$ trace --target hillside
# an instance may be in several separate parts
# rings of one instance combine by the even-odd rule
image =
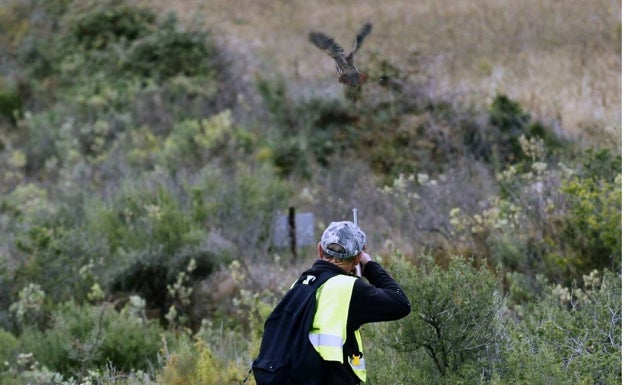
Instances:
[[[28,2],[9,0],[0,9],[0,363],[1,384],[241,384],[258,347],[264,319],[298,274],[317,257],[316,240],[329,221],[350,219],[355,206],[371,254],[400,282],[412,304],[412,315],[398,322],[364,325],[371,384],[450,384],[621,383],[621,4],[611,1],[423,1],[298,1],[175,2],[132,0]],[[357,57],[358,67],[371,75],[362,87],[346,88],[338,83],[332,60],[306,41],[310,30],[323,30],[347,48],[365,20],[374,24]],[[292,249],[276,243],[276,218],[293,210],[313,216],[312,242]]]
[[[593,143],[596,127],[610,131],[611,139],[619,140],[621,123],[621,3],[613,0],[600,0],[592,2],[543,0],[530,2],[483,0],[458,3],[452,0],[431,1],[371,0],[357,2],[324,0],[315,2],[297,1],[284,2],[228,1],[200,2],[185,0],[175,2],[132,0],[164,12],[175,12],[184,20],[209,29],[230,49],[243,55],[244,65],[241,75],[248,79],[275,73],[288,79],[289,87],[297,94],[330,92],[334,96],[341,92],[332,77],[334,66],[331,60],[315,51],[305,38],[311,30],[320,30],[333,35],[340,44],[350,47],[355,32],[365,20],[374,23],[374,29],[359,57],[362,67],[385,59],[402,71],[402,75],[416,81],[430,80],[428,92],[433,97],[466,99],[483,106],[498,93],[503,93],[518,101],[538,119],[557,125],[566,133],[585,134],[588,142]]]

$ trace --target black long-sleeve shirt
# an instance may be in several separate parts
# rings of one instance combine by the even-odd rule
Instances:
[[[354,331],[365,323],[397,320],[406,316],[411,312],[411,304],[400,286],[383,268],[379,263],[371,261],[366,264],[362,274],[368,281],[368,283],[361,279],[355,281],[349,307],[347,323],[347,342],[344,349],[346,354],[351,354],[347,350],[354,350]],[[326,361],[323,384],[340,385],[352,385],[360,383],[345,359],[345,363]],[[320,273],[331,270],[339,274],[346,274],[343,269],[327,261],[317,259],[309,271]]]

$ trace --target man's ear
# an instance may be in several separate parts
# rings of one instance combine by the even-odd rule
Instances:
[[[318,251],[319,259],[322,259],[323,255],[323,250],[321,246],[321,244],[319,241],[318,246]]]

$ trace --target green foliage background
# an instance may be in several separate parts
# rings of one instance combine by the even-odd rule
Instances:
[[[9,2],[0,12],[2,26],[0,76],[0,372],[0,381],[9,384],[109,383],[114,384],[217,384],[242,382],[260,341],[263,321],[294,277],[313,258],[313,247],[294,256],[273,244],[273,219],[291,206],[316,213],[319,231],[331,220],[349,216],[352,207],[360,208],[362,225],[377,255],[407,291],[414,309],[411,315],[400,322],[366,326],[371,384],[458,383],[524,384],[557,383],[620,384],[621,380],[621,158],[611,141],[590,149],[530,115],[520,104],[501,93],[484,110],[451,97],[436,96],[423,85],[401,75],[401,64],[375,56],[368,65],[382,76],[361,89],[331,96],[294,96],[286,79],[275,73],[259,73],[252,83],[235,73],[237,57],[204,28],[180,23],[174,14],[161,15],[120,0]]]

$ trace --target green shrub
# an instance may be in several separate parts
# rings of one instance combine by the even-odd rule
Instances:
[[[287,177],[291,175],[295,175],[304,176],[309,175],[309,164],[299,141],[295,139],[286,139],[275,145],[272,153],[273,163],[276,169],[276,172],[282,177]]]
[[[31,197],[30,203],[17,206],[23,211],[15,220],[13,238],[15,242],[11,255],[15,259],[11,281],[13,288],[11,293],[17,300],[17,292],[30,283],[37,283],[46,294],[46,305],[65,301],[71,298],[83,298],[94,282],[93,269],[100,260],[89,242],[83,231],[76,231],[76,226],[66,214],[79,215],[81,207],[79,203],[73,202],[74,206],[66,212],[58,207],[51,207],[46,194],[36,196],[37,189],[19,190],[18,196],[26,195]],[[71,275],[72,279],[67,279],[67,275]]]
[[[529,139],[538,139],[546,143],[546,150],[551,153],[563,145],[563,141],[557,138],[552,129],[538,122],[532,121],[530,114],[524,110],[520,104],[503,94],[498,94],[493,100],[488,110],[489,120],[489,126],[467,124],[464,133],[464,143],[477,158],[485,160],[497,168],[509,164],[519,163],[527,158],[519,139],[523,136]]]
[[[49,90],[59,96],[69,88],[92,80],[105,78],[110,81],[118,81],[130,46],[135,41],[154,32],[157,28],[155,14],[148,9],[133,6],[122,0],[108,0],[104,1],[87,1],[74,4],[70,7],[66,7],[52,33],[44,40],[37,35],[33,40],[35,47],[44,44],[39,50],[40,62],[48,61],[50,70],[44,76],[59,81],[64,86],[61,93]]]
[[[30,108],[32,100],[44,101],[46,97],[32,94],[33,80],[38,80],[51,75],[55,71],[56,61],[54,39],[59,36],[58,30],[59,20],[65,12],[71,0],[60,0],[52,2],[25,2],[13,0],[3,1],[3,6],[0,12],[0,48],[3,52],[3,58],[10,64],[6,69],[18,65],[17,78],[20,85],[20,91],[24,91],[23,100]],[[9,72],[15,74],[14,70]]]
[[[110,304],[96,305],[79,305],[74,302],[69,302],[62,305],[54,313],[51,328],[41,331],[33,329],[26,329],[20,338],[20,348],[22,352],[33,353],[36,360],[50,369],[67,375],[86,374],[87,369],[101,369],[108,365],[126,371],[133,369],[146,369],[155,364],[158,352],[162,345],[161,337],[162,331],[159,326],[127,310],[117,311]]]
[[[591,151],[586,153],[583,160],[584,166],[582,170],[571,178],[562,186],[562,190],[565,194],[570,208],[566,220],[563,233],[569,250],[568,263],[572,264],[577,277],[582,273],[586,273],[594,269],[609,268],[615,270],[621,270],[622,230],[621,204],[622,198],[621,160],[620,156],[614,156],[606,150],[600,150],[595,152]]]
[[[4,329],[0,328],[0,373],[5,372],[8,368],[6,364],[14,361],[16,357],[17,349],[19,345],[19,341],[15,336]]]
[[[19,123],[19,128],[24,135],[23,149],[27,160],[25,170],[27,174],[33,175],[42,170],[49,160],[57,158],[59,154],[58,148],[58,144],[60,137],[57,127],[61,124],[57,115],[52,111],[48,111],[38,114],[27,114],[25,118]],[[66,157],[72,154],[65,153]],[[72,150],[68,148],[66,149],[68,152]]]
[[[499,128],[502,132],[513,133],[515,138],[523,132],[524,127],[530,122],[530,115],[526,112],[523,109],[519,103],[510,99],[508,96],[499,93],[493,100],[490,106],[489,114],[490,116],[490,123]],[[518,152],[521,148],[517,148]]]
[[[30,283],[19,291],[17,301],[12,304],[9,308],[9,310],[12,314],[16,324],[21,328],[26,325],[42,327],[45,318],[44,309],[45,297],[45,293],[38,284]]]
[[[73,38],[81,45],[87,49],[103,49],[113,43],[121,41],[128,43],[148,34],[152,30],[157,17],[149,10],[145,8],[133,7],[121,0],[108,0],[81,4],[84,10],[73,15],[69,28]]]
[[[526,279],[535,281],[524,286],[537,288],[534,271],[538,271],[551,282],[569,283],[594,269],[620,269],[621,262],[621,175],[619,158],[605,150],[583,153],[580,158],[585,166],[577,169],[570,168],[561,161],[557,166],[546,162],[546,151],[542,140],[520,138],[519,142],[525,157],[531,161],[514,164],[504,169],[496,176],[500,190],[499,196],[490,196],[484,204],[485,208],[473,213],[464,212],[459,208],[451,210],[451,224],[454,228],[456,240],[462,242],[468,240],[476,254],[487,258],[492,265],[500,264],[524,275]]]
[[[252,151],[252,143],[256,142],[256,138],[252,134],[247,134],[244,129],[234,124],[231,111],[227,109],[206,119],[186,119],[175,124],[170,133],[164,141],[162,151],[159,158],[163,167],[170,169],[174,172],[178,169],[183,168],[190,170],[196,169],[212,161],[234,162],[238,159],[245,159]]]
[[[319,165],[326,167],[331,159],[336,156],[340,157],[354,151],[358,146],[358,140],[360,137],[356,123],[359,117],[345,105],[341,103],[326,101],[322,99],[314,99],[298,107],[302,111],[297,115],[302,116],[304,111],[310,111],[310,123],[308,138],[309,142],[308,145]]]
[[[501,342],[499,314],[502,303],[502,289],[495,275],[485,267],[475,267],[472,261],[457,257],[451,259],[447,268],[436,266],[430,257],[422,255],[413,264],[396,255],[388,265],[394,276],[404,289],[412,304],[412,312],[410,316],[395,323],[388,323],[380,334],[378,344],[391,346],[397,351],[397,359],[402,361],[396,368],[415,368],[412,372],[402,373],[402,382],[414,383],[426,375],[431,383],[445,383],[444,378],[465,376],[465,380],[476,380],[482,373],[491,371],[490,365],[497,357],[497,351]],[[375,379],[375,383],[388,383],[381,368],[371,367]],[[375,352],[369,361],[374,363],[379,353]],[[428,357],[425,363],[422,357]]]
[[[165,79],[177,75],[194,76],[210,74],[214,69],[218,53],[215,47],[208,38],[207,34],[200,32],[180,32],[175,15],[171,14],[167,20],[161,24],[155,32],[136,42],[132,47],[129,54],[127,67],[133,73],[146,78]]]
[[[17,91],[3,85],[2,79],[0,79],[0,116],[6,119],[14,125],[17,123],[18,118],[22,115],[24,106],[21,98]],[[2,149],[0,146],[0,150]]]
[[[116,254],[120,249],[128,251],[147,250],[156,251],[161,250],[166,254],[172,254],[182,247],[191,247],[198,244],[200,234],[194,235],[198,227],[187,214],[186,202],[173,191],[167,179],[156,176],[132,180],[127,180],[121,188],[111,197],[109,202],[103,202],[97,198],[88,199],[86,211],[86,229],[94,237],[99,236],[105,239],[111,253]]]
[[[192,189],[201,191],[203,195],[203,204],[199,206],[206,217],[205,225],[218,230],[220,236],[234,245],[235,249],[228,257],[243,255],[250,257],[249,252],[251,244],[256,250],[268,250],[272,239],[272,229],[275,213],[285,209],[285,203],[290,193],[290,186],[284,181],[277,179],[271,167],[267,165],[249,165],[239,164],[235,170],[220,170],[210,166],[203,169]]]
[[[526,305],[521,319],[509,318],[506,329],[509,336],[509,342],[502,346],[502,359],[496,370],[502,383],[526,384],[545,383],[607,384],[617,384],[622,381],[621,364],[621,277],[606,270],[602,276],[596,271],[585,276],[583,287],[564,288],[559,285],[554,286],[543,298]]]
[[[62,164],[67,152],[56,146],[63,125],[79,145],[70,149],[88,155],[99,155],[104,148],[109,149],[113,138],[136,118],[141,126],[144,106],[132,107],[146,103],[145,99],[156,93],[164,111],[148,111],[171,122],[170,114],[191,118],[195,116],[203,117],[226,106],[222,101],[230,98],[216,95],[216,78],[224,69],[219,58],[220,53],[204,31],[182,31],[174,15],[157,25],[155,16],[149,9],[134,7],[121,0],[109,0],[104,2],[89,1],[67,7],[55,21],[56,27],[48,27],[48,33],[40,35],[28,29],[28,39],[23,39],[17,64],[26,77],[31,78],[31,73],[38,72],[37,80],[29,83],[28,93],[41,108],[35,109],[35,116],[43,109],[50,108],[49,113],[61,117],[61,122],[43,121],[45,127],[36,127],[24,138],[50,152],[58,150],[58,159]],[[193,80],[179,81],[175,77],[191,77]],[[45,163],[45,159],[35,164],[37,170]],[[50,140],[40,140],[42,135],[48,136]]]
[[[301,103],[291,100],[288,95],[285,81],[281,78],[273,79],[260,78],[256,86],[263,100],[265,107],[271,115],[270,119],[271,123],[267,125],[265,136],[271,149],[270,153],[273,164],[279,176],[283,177],[296,176],[304,177],[309,176],[310,163],[314,158],[312,154],[315,150],[309,143],[311,136],[315,134],[311,127],[316,111],[312,109],[301,108]],[[327,146],[323,142],[323,147]]]

